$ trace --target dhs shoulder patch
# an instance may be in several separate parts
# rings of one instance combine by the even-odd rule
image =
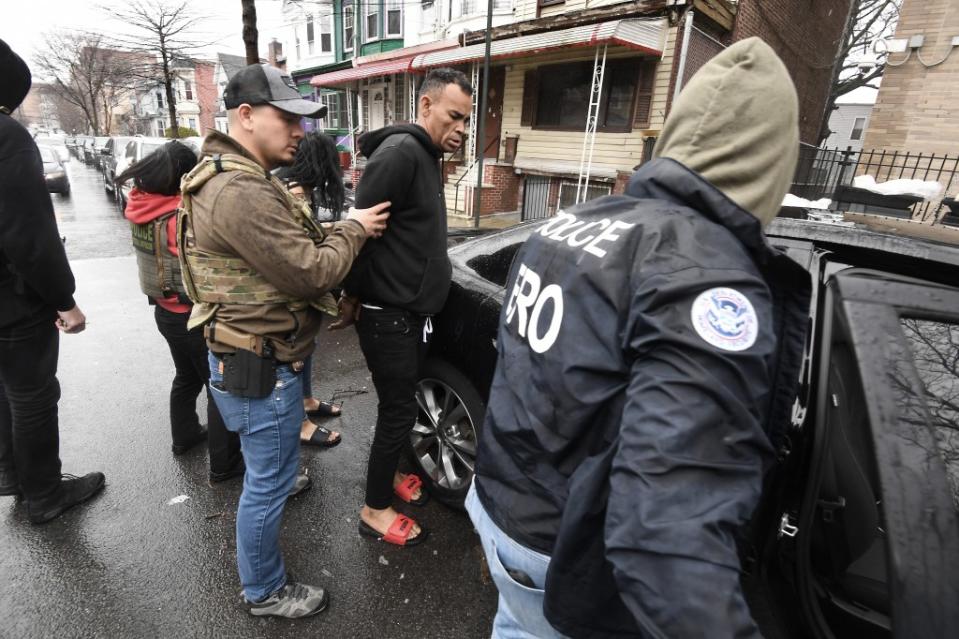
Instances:
[[[754,307],[748,298],[737,290],[730,288],[720,287],[707,290],[699,295],[692,305],[691,319],[695,332],[709,344],[726,351],[743,351],[754,345],[758,335],[758,320]]]

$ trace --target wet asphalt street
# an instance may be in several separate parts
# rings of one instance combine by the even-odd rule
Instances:
[[[332,450],[303,449],[301,462],[315,482],[312,490],[287,504],[281,538],[288,570],[298,579],[330,588],[331,608],[315,618],[297,621],[250,618],[240,607],[240,586],[235,566],[235,515],[241,480],[209,486],[206,447],[201,445],[182,457],[172,457],[167,405],[173,363],[137,284],[128,228],[108,198],[95,171],[73,158],[68,166],[74,192],[70,198],[52,195],[78,285],[77,300],[90,321],[86,333],[61,338],[59,378],[61,383],[60,424],[63,471],[78,474],[101,469],[108,483],[100,497],[43,526],[32,526],[13,498],[0,498],[0,637],[347,637],[432,638],[489,637],[496,596],[467,516],[432,501],[423,508],[403,508],[433,531],[425,545],[405,550],[357,535],[358,510],[363,500],[366,462],[375,416],[375,395],[353,332],[322,333],[314,363],[314,391],[319,399],[347,390],[343,418],[325,424],[343,432],[344,443]]]

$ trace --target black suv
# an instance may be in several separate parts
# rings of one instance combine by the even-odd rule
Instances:
[[[777,218],[766,231],[769,239],[812,274],[813,297],[800,391],[795,402],[788,446],[781,451],[781,462],[766,478],[762,501],[739,541],[744,587],[755,618],[765,637],[953,637],[959,628],[959,288],[959,246],[827,224]],[[495,364],[497,328],[508,273],[516,251],[542,220],[466,241],[450,249],[454,279],[448,303],[435,322],[430,355],[417,389],[421,415],[412,435],[411,461],[431,492],[448,504],[461,505],[469,484]]]

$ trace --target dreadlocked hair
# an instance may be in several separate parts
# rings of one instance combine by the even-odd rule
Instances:
[[[308,193],[313,193],[314,205],[319,208],[324,208],[339,216],[345,206],[345,193],[337,149],[333,139],[322,133],[314,131],[306,134],[299,144],[292,165],[286,175],[290,181],[297,182]]]

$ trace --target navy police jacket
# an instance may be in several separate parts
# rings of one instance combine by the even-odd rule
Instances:
[[[557,630],[572,637],[750,637],[759,635],[741,591],[734,534],[750,517],[759,500],[764,469],[774,460],[777,435],[788,425],[797,385],[808,316],[810,283],[808,272],[767,243],[759,222],[694,172],[668,158],[645,163],[632,177],[625,195],[604,197],[560,213],[533,233],[513,260],[500,321],[497,364],[475,467],[477,494],[493,521],[515,541],[552,557],[545,587],[545,616]]]

